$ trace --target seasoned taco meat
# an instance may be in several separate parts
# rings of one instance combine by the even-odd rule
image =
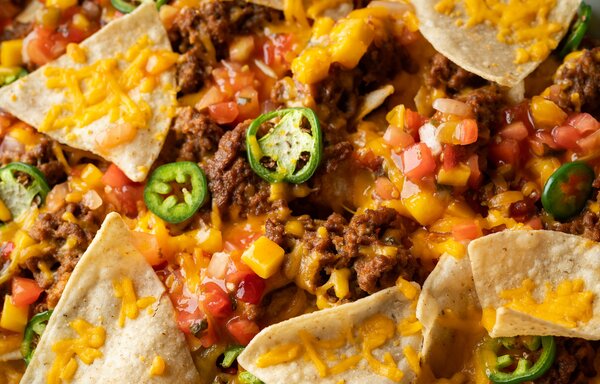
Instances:
[[[583,339],[556,337],[557,349],[556,359],[553,365],[547,373],[542,377],[534,381],[535,384],[580,384],[589,383],[591,379],[596,376],[596,371],[594,363],[599,345],[597,341],[589,341]]]
[[[430,67],[425,76],[425,83],[431,87],[444,89],[447,94],[452,94],[460,92],[469,87],[476,88],[488,84],[487,81],[472,73],[458,66],[440,53],[436,53],[430,60]]]
[[[183,107],[178,110],[172,128],[175,138],[172,150],[177,153],[171,156],[174,160],[199,162],[203,159],[215,153],[217,149],[219,141],[223,135],[224,129],[212,120],[206,114],[202,113],[191,107]]]

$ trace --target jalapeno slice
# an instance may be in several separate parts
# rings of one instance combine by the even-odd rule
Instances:
[[[528,359],[524,358],[519,358],[515,369],[511,372],[500,371],[514,364],[512,357],[509,355],[503,355],[496,358],[496,366],[486,368],[486,374],[491,381],[496,384],[518,384],[528,381],[532,381],[544,375],[550,368],[555,360],[556,352],[556,344],[553,336],[545,336],[540,337],[542,350],[536,362],[532,365]]]
[[[579,7],[578,11],[578,15],[577,19],[572,28],[560,52],[560,56],[564,57],[571,52],[577,50],[589,27],[590,22],[592,15],[592,7],[584,2],[582,2]]]
[[[135,0],[111,0],[111,4],[112,4],[114,8],[123,13],[130,13],[134,11],[141,3],[149,1],[147,0],[141,0],[143,1]],[[156,0],[157,9],[158,8],[167,3],[168,0]]]
[[[34,338],[37,334],[38,337],[42,335],[52,314],[52,310],[47,310],[49,311],[42,312],[35,315],[31,318],[26,327],[24,333],[23,340],[20,347],[23,358],[28,365],[31,360],[35,348],[34,343],[35,342]]]
[[[594,170],[585,163],[579,161],[564,164],[553,173],[545,184],[541,199],[544,209],[554,217],[559,220],[565,220],[581,212],[592,192],[592,184],[595,178]]]
[[[163,165],[157,168],[150,177],[144,190],[144,200],[149,210],[164,220],[170,223],[179,223],[184,221],[191,217],[206,201],[208,188],[205,175],[201,168],[195,163],[191,162],[176,162]]]
[[[289,108],[274,111],[260,116],[252,122],[247,131],[246,139],[248,158],[251,167],[255,173],[268,182],[273,183],[285,181],[292,183],[301,183],[309,179],[315,172],[320,162],[322,153],[322,135],[319,121],[315,113],[310,108]],[[262,137],[258,138],[259,129],[267,123],[275,124]]]
[[[36,198],[40,199],[38,204],[42,204],[50,189],[43,174],[35,167],[21,162],[14,162],[0,168],[0,197],[10,211],[13,218],[16,218],[29,208]],[[19,173],[25,175],[24,179],[20,177]]]

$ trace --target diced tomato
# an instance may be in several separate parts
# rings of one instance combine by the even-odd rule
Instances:
[[[581,138],[582,134],[578,129],[573,127],[569,125],[564,125],[553,128],[551,133],[554,141],[557,145],[563,148],[571,150],[576,151],[580,149],[577,141]]]
[[[474,222],[469,222],[467,223],[462,223],[455,225],[452,229],[452,234],[454,238],[458,241],[468,240],[472,240],[482,236],[482,232],[478,225]]]
[[[464,119],[457,125],[456,132],[456,137],[461,145],[466,145],[471,144],[476,142],[478,137],[478,128],[476,120],[472,119]]]
[[[230,299],[226,292],[214,282],[210,282],[203,284],[204,298],[203,302],[206,311],[216,318],[224,318],[230,316],[233,312],[232,304]]]
[[[489,149],[490,158],[496,165],[507,164],[512,164],[514,165],[518,163],[520,155],[520,149],[519,144],[516,140],[512,139],[503,139],[498,142],[490,144]]]
[[[41,66],[51,61],[56,57],[54,51],[56,47],[51,41],[46,39],[38,34],[37,37],[30,40],[26,48],[27,54],[31,62],[39,66]],[[65,44],[63,48],[67,48]]]
[[[594,117],[587,113],[579,113],[568,117],[567,124],[577,129],[583,134],[594,132],[600,129],[600,124]]]
[[[0,253],[1,257],[5,260],[10,260],[10,256],[15,247],[14,243],[10,241],[6,242],[3,242],[3,243],[0,249]]]
[[[426,176],[433,175],[436,167],[436,163],[430,149],[423,143],[417,143],[402,152],[399,158],[395,156],[393,158],[396,164],[408,178],[414,181],[417,181]]]
[[[526,128],[530,131],[534,129],[533,119],[532,119],[531,115],[528,101],[524,101],[517,105],[504,110],[504,116],[505,124],[508,125],[519,121],[525,124]]]
[[[143,201],[143,193],[144,187],[140,184],[135,184],[133,185],[127,185],[120,187],[115,187],[105,194],[107,202],[115,206],[119,212],[121,212],[129,217],[135,217],[138,212],[138,202]]]
[[[131,185],[135,183],[127,177],[115,164],[110,164],[106,171],[101,180],[104,184],[113,187],[121,187],[127,185]]]
[[[390,200],[396,198],[396,200],[400,196],[398,191],[392,182],[388,178],[384,177],[380,177],[375,180],[375,191],[377,195],[381,198],[385,200]]]
[[[359,166],[369,169],[375,172],[380,168],[382,159],[375,154],[371,149],[365,148],[360,148],[351,154],[357,162]]]
[[[502,138],[509,139],[513,139],[519,141],[523,140],[528,137],[529,133],[524,123],[519,121],[513,123],[506,126],[500,130],[499,134]]]
[[[590,153],[599,149],[600,147],[600,130],[599,130],[585,137],[578,140],[577,144],[585,153]]]
[[[264,44],[262,48],[262,53],[264,62],[269,66],[276,64],[281,64],[282,62],[286,62],[287,53],[292,49],[294,42],[292,34],[278,34],[275,38],[271,38],[271,40],[267,40]]]
[[[258,326],[255,322],[246,319],[238,318],[234,318],[227,323],[227,329],[237,342],[244,346],[248,344],[252,339],[260,330]]]
[[[415,138],[418,137],[418,129],[428,120],[417,112],[413,111],[409,109],[406,109],[405,114],[405,123],[407,131]]]
[[[155,266],[162,264],[166,260],[162,256],[158,241],[155,235],[143,232],[132,231],[132,240],[134,246],[146,259],[150,265]]]
[[[253,304],[258,304],[260,301],[266,287],[265,281],[253,272],[249,271],[240,271],[226,276],[226,284],[232,284],[235,288],[235,297],[241,301]]]
[[[12,299],[14,304],[21,307],[29,305],[35,302],[39,297],[43,290],[36,282],[35,280],[31,279],[24,278],[18,277],[14,277],[12,283]]]
[[[252,119],[257,117],[260,113],[260,108],[258,96],[258,92],[252,87],[246,87],[241,90],[237,92],[235,97],[239,113],[238,118],[237,116],[238,121],[243,121],[247,119]]]
[[[406,148],[414,144],[415,141],[412,135],[406,132],[401,128],[390,125],[384,133],[383,138],[386,143],[393,148],[398,150]]]
[[[478,155],[474,154],[469,157],[467,161],[467,165],[468,165],[471,171],[468,182],[469,186],[474,189],[478,188],[482,178],[481,175],[481,171],[479,167]]]
[[[224,102],[220,103],[214,104],[208,107],[209,112],[210,116],[213,120],[219,124],[226,124],[231,123],[236,120],[239,114],[238,104],[234,102]]]
[[[447,144],[445,144],[442,151],[442,157],[443,161],[442,166],[445,170],[449,170],[457,166],[460,162],[465,160],[466,152],[464,147]]]
[[[528,221],[525,224],[529,226],[533,229],[535,230],[539,230],[543,229],[543,224],[541,218],[536,216],[532,218]]]

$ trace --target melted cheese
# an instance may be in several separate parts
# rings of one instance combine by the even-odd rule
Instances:
[[[136,319],[140,309],[144,309],[148,307],[156,301],[156,298],[150,296],[137,299],[133,284],[130,278],[125,277],[118,281],[113,281],[113,285],[115,297],[121,299],[121,308],[118,322],[120,327],[124,326],[126,317],[130,319]]]
[[[136,90],[142,93],[152,92],[158,82],[157,77],[176,63],[177,55],[166,50],[152,50],[149,38],[145,35],[123,55],[99,60],[93,63],[74,68],[47,67],[44,73],[47,78],[46,86],[50,89],[64,90],[68,100],[65,103],[53,106],[47,114],[39,129],[42,133],[58,129],[70,130],[75,127],[84,127],[105,116],[109,116],[110,123],[127,123],[137,130],[146,127],[152,115],[151,109],[147,102],[140,99],[136,101],[132,96],[132,91]],[[77,63],[88,63],[84,50],[76,45],[69,45],[68,54]]]
[[[517,48],[515,64],[520,64],[525,62],[543,60],[559,44],[555,35],[563,29],[563,25],[548,21],[548,14],[556,7],[556,0],[462,0],[466,14],[466,27],[471,27],[484,23],[489,23],[498,29],[497,37],[498,41],[508,44],[524,44],[523,48]],[[439,12],[450,15],[457,13],[456,6],[460,0],[439,0],[434,9]]]
[[[593,312],[592,306],[594,298],[594,294],[589,291],[584,291],[584,283],[582,279],[567,280],[563,281],[553,290],[549,283],[546,284],[546,291],[543,300],[539,303],[533,296],[533,291],[535,288],[535,283],[530,279],[525,279],[520,287],[502,291],[499,296],[507,301],[506,307],[570,328],[576,327],[579,322],[586,322],[591,319]]]
[[[103,355],[100,349],[105,343],[106,335],[105,329],[100,326],[96,327],[82,319],[76,319],[68,325],[79,334],[77,338],[64,339],[57,342],[52,346],[52,351],[57,355],[47,375],[47,384],[60,384],[63,380],[67,381],[73,378],[78,368],[78,361],[76,357],[86,365],[90,365],[97,359],[102,357]]]

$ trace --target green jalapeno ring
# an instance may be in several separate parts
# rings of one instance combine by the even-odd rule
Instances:
[[[29,208],[36,197],[39,197],[39,204],[43,203],[50,189],[43,174],[34,166],[20,162],[14,162],[0,168],[0,197],[10,211],[13,217],[18,217]],[[20,183],[15,176],[16,171],[27,175],[30,179],[30,184],[25,186]]]
[[[163,165],[154,170],[148,181],[144,190],[144,200],[148,209],[162,219],[170,223],[179,223],[184,221],[191,217],[206,202],[208,188],[207,181],[204,173],[200,167],[195,163],[191,162],[176,162]],[[181,190],[183,202],[178,201],[178,197],[173,194],[173,187],[171,183],[182,185],[188,184],[192,187],[190,192],[183,186]]]
[[[534,380],[544,375],[550,368],[554,362],[556,355],[556,343],[553,336],[541,336],[541,342],[542,352],[536,362],[531,367],[529,361],[523,358],[519,359],[516,369],[512,372],[508,373],[499,371],[499,367],[489,368],[486,370],[486,374],[491,381],[496,384],[517,384]]]
[[[24,360],[27,365],[29,364],[33,356],[34,350],[33,345],[33,340],[34,334],[41,336],[44,331],[51,316],[53,311],[49,310],[37,314],[32,317],[27,324],[24,333],[23,340],[21,344],[20,350]]]
[[[592,7],[584,2],[583,1],[580,5],[578,12],[578,17],[565,41],[564,45],[560,52],[560,56],[564,58],[567,55],[571,52],[577,50],[587,31],[588,30],[592,15]]]
[[[564,164],[560,167],[550,176],[543,189],[541,201],[545,210],[559,220],[567,219],[577,214],[583,210],[588,199],[592,192],[592,184],[595,178],[594,170],[584,162],[578,161]]]
[[[141,3],[149,0],[136,1],[132,0],[111,0],[111,3],[115,9],[125,14],[133,12],[139,4],[136,5],[135,3]],[[166,4],[168,0],[155,0],[157,8],[160,8],[161,6]]]
[[[268,182],[273,183],[284,181],[297,184],[301,183],[312,177],[320,162],[323,149],[321,128],[317,116],[311,109],[298,107],[278,110],[261,115],[251,123],[247,131],[246,139],[248,158],[251,167],[255,173]],[[281,119],[270,131],[261,138],[257,138],[258,131],[262,124],[279,117]],[[269,157],[276,163],[276,170],[269,170],[260,161],[265,157]],[[311,156],[302,168],[296,172],[297,163],[305,151]],[[301,129],[301,124],[304,117],[310,125],[311,135]]]

